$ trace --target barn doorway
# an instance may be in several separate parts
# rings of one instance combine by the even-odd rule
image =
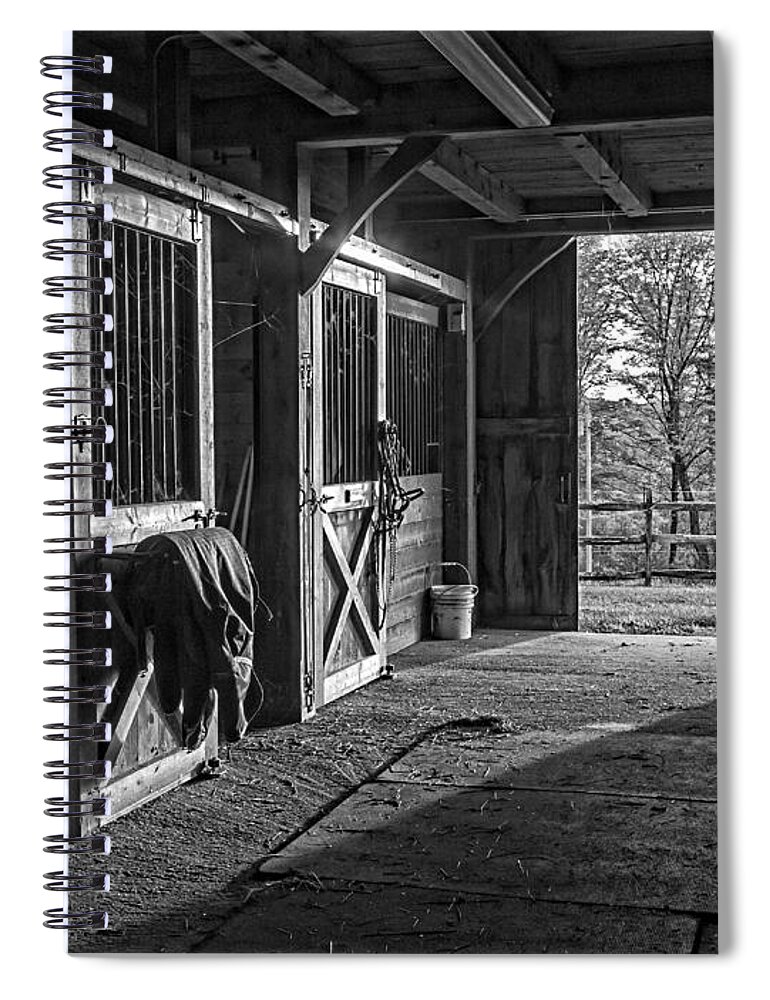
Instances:
[[[714,632],[716,607],[714,243],[711,231],[584,237],[578,241],[578,407],[580,628],[587,631],[649,632],[693,634]]]

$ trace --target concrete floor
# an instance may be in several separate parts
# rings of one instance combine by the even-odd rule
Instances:
[[[74,951],[365,952],[687,953],[716,951],[716,646],[713,638],[485,632],[464,643],[424,642],[395,658],[396,674],[330,706],[307,724],[254,733],[235,746],[223,777],[186,786],[112,824],[113,853],[104,866],[112,873],[111,930],[71,938]]]

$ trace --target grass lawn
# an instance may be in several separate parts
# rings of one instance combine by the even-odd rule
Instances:
[[[580,583],[580,604],[579,625],[580,631],[593,632],[649,633],[683,635],[716,635],[716,586],[712,583],[683,583],[658,580],[649,588],[639,584],[588,581]]]

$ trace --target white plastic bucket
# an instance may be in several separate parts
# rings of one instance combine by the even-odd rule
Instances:
[[[472,636],[472,616],[478,587],[471,583],[470,575],[466,567],[458,563],[441,563],[437,566],[454,566],[463,570],[467,577],[468,582],[464,584],[450,584],[434,585],[430,587],[431,609],[431,627],[433,637],[439,639],[466,639]]]

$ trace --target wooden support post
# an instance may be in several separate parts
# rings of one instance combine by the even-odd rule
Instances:
[[[347,180],[348,202],[349,204],[356,192],[363,188],[367,180],[369,163],[371,158],[369,151],[366,147],[353,147],[347,150]],[[362,226],[357,230],[357,235],[369,241],[374,241],[374,211],[367,215]]]
[[[297,148],[297,209],[298,231],[298,248],[303,252],[310,246],[310,231],[312,208],[311,200],[312,192],[312,170],[313,150],[301,144]]]
[[[653,533],[653,504],[652,489],[648,487],[644,491],[645,523],[645,558],[644,581],[646,587],[650,587],[652,583],[652,555]]]
[[[444,340],[443,395],[445,401],[443,421],[444,448],[443,453],[444,521],[444,560],[459,562],[467,566],[474,580],[477,568],[476,545],[476,449],[475,355],[470,278],[473,268],[473,244],[468,241],[466,245],[465,328],[462,332],[445,330],[441,334]]]
[[[274,619],[258,636],[259,671],[265,692],[264,720],[276,724],[300,721],[305,715],[302,663],[302,567],[299,502],[300,471],[302,463],[304,425],[300,421],[298,370],[300,328],[305,329],[298,316],[300,300],[297,290],[297,252],[292,240],[272,239],[264,246],[261,301],[264,313],[273,317],[257,338],[257,369],[259,376],[255,391],[256,447],[254,469],[254,530],[251,546],[262,595],[273,611]]]
[[[164,45],[157,54],[154,80],[153,113],[155,144],[156,151],[176,161],[187,164],[191,164],[191,119],[190,94],[189,49],[179,40]]]
[[[477,470],[476,447],[476,350],[474,331],[473,308],[473,287],[474,243],[469,240],[467,244],[466,286],[467,290],[466,307],[465,357],[466,395],[466,508],[467,513],[466,530],[467,567],[473,580],[476,581],[478,568],[477,551]]]

